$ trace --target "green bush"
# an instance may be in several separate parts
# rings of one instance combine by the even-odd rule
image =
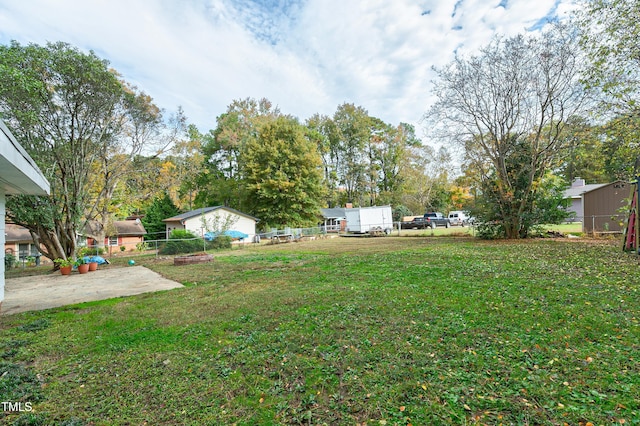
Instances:
[[[151,249],[151,244],[146,242],[141,242],[136,244],[136,250],[141,251],[146,251]]]
[[[225,235],[222,235],[218,236],[210,242],[207,242],[207,248],[210,249],[214,250],[229,249],[232,247],[232,241],[231,237]]]
[[[77,255],[81,257],[87,256],[91,256],[102,255],[106,252],[104,247],[83,247],[77,250]]]
[[[10,269],[14,267],[16,263],[16,257],[14,254],[10,253],[6,253],[5,256],[4,263],[5,261],[5,269]]]
[[[228,236],[219,236],[212,241],[204,241],[189,231],[185,230],[173,230],[170,235],[170,239],[161,246],[159,250],[159,254],[170,255],[199,252],[206,250],[218,250],[231,248],[231,238]]]
[[[198,252],[204,250],[203,240],[198,238],[192,233],[186,230],[173,230],[170,235],[170,240],[163,244],[159,251],[160,254],[169,255]]]
[[[503,239],[506,237],[504,226],[500,223],[496,222],[484,222],[476,225],[477,232],[477,236],[482,239],[490,240]]]

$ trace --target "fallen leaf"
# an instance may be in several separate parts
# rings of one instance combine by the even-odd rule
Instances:
[[[463,405],[463,406],[465,410],[470,411],[471,411],[471,408],[466,404]]]

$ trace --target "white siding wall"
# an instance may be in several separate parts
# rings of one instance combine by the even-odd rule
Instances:
[[[5,276],[4,250],[5,242],[5,195],[4,190],[0,189],[0,247],[2,247],[2,253],[0,257],[0,306],[4,298]]]
[[[166,232],[166,236],[167,240],[169,238],[171,233],[174,229],[177,229],[182,230],[186,227],[179,222],[170,222],[165,225]],[[155,239],[160,239],[159,235],[154,238]]]
[[[247,242],[252,241],[256,233],[255,226],[255,220],[242,216],[236,214],[225,209],[218,209],[204,215],[208,225],[203,225],[202,217],[200,216],[186,220],[185,223],[185,228],[198,236],[203,236],[204,233],[208,232],[206,228],[210,228],[217,223],[225,223],[228,217],[232,217],[233,224],[229,226],[229,230],[236,230],[249,235]]]

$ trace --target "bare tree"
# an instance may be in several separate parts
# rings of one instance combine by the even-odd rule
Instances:
[[[557,158],[562,149],[563,140],[560,136],[567,119],[578,112],[583,105],[584,93],[578,79],[581,63],[574,35],[565,27],[558,25],[537,36],[518,36],[510,38],[496,38],[478,54],[468,57],[458,57],[446,67],[436,70],[438,78],[433,89],[437,100],[425,116],[427,122],[433,125],[434,134],[458,145],[464,144],[468,165],[477,167],[477,175],[485,189],[485,195],[493,194],[494,216],[484,218],[500,222],[507,239],[525,236],[531,224],[525,220],[529,211],[535,207],[537,185],[544,174]]]

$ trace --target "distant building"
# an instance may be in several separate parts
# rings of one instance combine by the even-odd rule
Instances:
[[[206,207],[180,214],[163,220],[166,226],[166,234],[168,239],[172,230],[187,230],[199,237],[203,237],[208,231],[217,231],[217,229],[210,229],[212,226],[225,224],[229,225],[229,230],[234,230],[248,235],[245,241],[253,241],[256,234],[256,224],[259,220],[252,216],[228,207],[222,206],[213,206],[211,207]]]
[[[575,219],[582,222],[584,216],[584,211],[583,194],[592,190],[605,186],[607,184],[586,184],[585,180],[580,178],[575,178],[570,187],[564,191],[564,199],[571,199],[571,205],[566,209],[575,213]]]
[[[583,206],[584,210],[583,231],[587,233],[596,232],[622,232],[624,226],[623,224],[628,214],[629,198],[631,194],[631,184],[621,181],[616,181],[591,190],[583,194]]]
[[[5,242],[4,246],[5,248],[4,253],[14,255],[17,259],[22,260],[26,259],[28,257],[40,257],[40,252],[37,246],[34,242],[29,230],[19,225],[8,223],[5,226]]]
[[[128,250],[134,250],[137,244],[143,242],[143,238],[147,233],[140,220],[133,220],[113,221],[111,226],[108,227],[104,234],[104,240],[101,245],[92,236],[101,234],[102,228],[102,224],[97,221],[88,221],[83,233],[87,236],[87,246],[96,246],[103,245],[106,247],[119,247],[123,246]]]
[[[326,208],[321,210],[323,218],[323,226],[326,232],[341,232],[345,231],[346,227],[346,213],[345,208]]]

